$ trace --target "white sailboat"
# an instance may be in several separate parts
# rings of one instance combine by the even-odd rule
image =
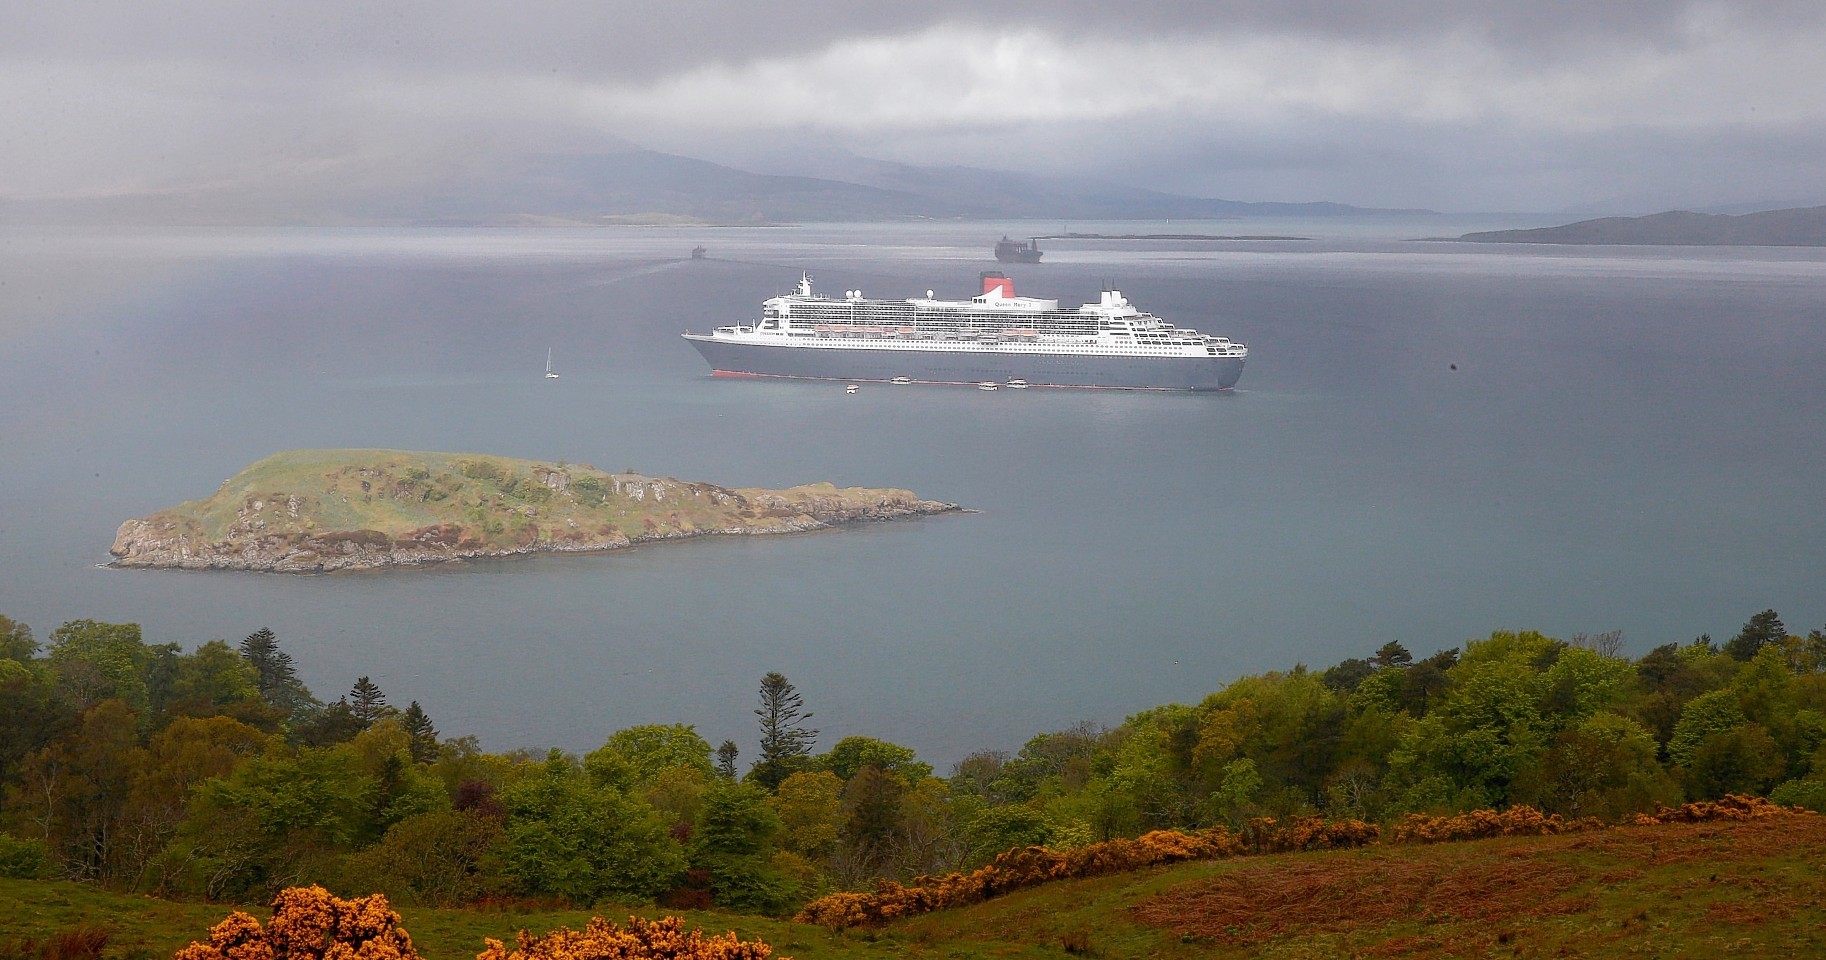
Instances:
[[[548,379],[558,379],[560,375],[554,372],[552,365],[552,351],[549,347],[544,377]]]

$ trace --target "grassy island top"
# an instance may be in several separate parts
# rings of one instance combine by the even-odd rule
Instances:
[[[553,536],[645,536],[660,526],[683,531],[733,526],[767,526],[769,522],[888,501],[915,501],[905,490],[847,488],[821,483],[776,490],[722,487],[714,484],[607,471],[589,465],[465,453],[415,452],[378,449],[289,450],[260,460],[228,480],[211,496],[182,504],[147,518],[180,525],[186,533],[212,541],[288,534],[309,536],[352,531],[371,531],[397,539],[441,527],[488,544],[510,545]]]

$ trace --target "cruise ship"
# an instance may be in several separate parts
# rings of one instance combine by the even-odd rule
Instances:
[[[1231,389],[1239,379],[1248,352],[1245,345],[1177,326],[1137,309],[1118,290],[1103,291],[1099,302],[1063,310],[1058,300],[1016,296],[1012,281],[996,271],[982,274],[982,293],[968,300],[954,301],[926,297],[900,300],[871,299],[854,289],[837,298],[813,294],[811,277],[803,274],[796,292],[766,300],[757,324],[718,327],[710,334],[683,334],[717,375],[866,381],[974,384],[1020,381],[1032,386],[1211,391]]]

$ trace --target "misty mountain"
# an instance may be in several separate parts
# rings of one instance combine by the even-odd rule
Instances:
[[[1826,246],[1826,205],[1734,215],[1671,211],[1640,217],[1606,217],[1552,227],[1470,233],[1458,238],[1465,241],[1562,244],[1723,245]]]
[[[367,190],[351,185],[276,185],[264,191],[248,185],[76,200],[0,202],[0,214],[21,221],[108,222],[505,225],[527,223],[597,224],[629,221],[743,223],[928,219],[1221,219],[1260,216],[1324,216],[1387,212],[1334,203],[1263,203],[1189,197],[1125,186],[953,166],[923,167],[857,158],[822,164],[825,176],[753,172],[694,158],[632,147],[594,153],[529,155],[476,163],[454,173]]]

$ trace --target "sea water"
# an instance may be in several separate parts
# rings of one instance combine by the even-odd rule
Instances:
[[[4,230],[0,247],[0,609],[40,635],[76,617],[143,623],[148,641],[194,644],[272,627],[317,695],[331,700],[367,674],[398,704],[419,700],[446,735],[476,734],[487,748],[591,749],[628,724],[683,721],[753,752],[756,687],[763,672],[783,671],[803,695],[825,746],[848,734],[893,739],[941,765],[1085,719],[1108,724],[1161,702],[1192,702],[1245,673],[1331,664],[1397,639],[1419,656],[1507,628],[1559,635],[1622,629],[1630,654],[1706,632],[1721,638],[1768,606],[1799,633],[1825,624],[1826,250],[1495,246],[1408,240],[1498,224],[1344,220],[1298,223],[1070,224],[1071,232],[1301,235],[1304,241],[1049,240],[1040,265],[997,265],[986,255],[997,236],[1065,232],[1045,223],[952,223],[703,229]],[[489,452],[755,487],[811,482],[904,487],[976,512],[811,535],[662,544],[617,553],[320,576],[101,569],[120,521],[205,495],[251,461],[303,446]],[[903,386],[715,379],[678,333],[748,320],[808,271],[821,292],[964,298],[998,267],[1027,295],[1091,302],[1106,285],[1168,320],[1250,344],[1240,389],[1223,395]],[[561,379],[542,377],[548,348]]]

